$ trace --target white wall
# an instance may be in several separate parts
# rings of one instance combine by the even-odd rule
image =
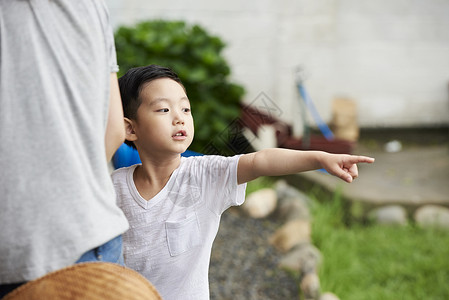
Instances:
[[[363,127],[382,126],[421,126],[449,124],[449,0],[304,0],[216,1],[198,0],[184,1],[126,0],[106,0],[114,27],[133,24],[139,21],[158,18],[181,20],[202,25],[211,33],[220,36],[228,45],[224,53],[232,69],[232,80],[246,87],[245,102],[250,103],[262,92],[278,104],[282,111],[282,118],[287,121],[300,120],[299,98],[295,84],[295,68],[300,65],[305,69],[305,85],[315,104],[325,121],[330,121],[332,100],[336,97],[349,97],[358,103],[359,124]]]

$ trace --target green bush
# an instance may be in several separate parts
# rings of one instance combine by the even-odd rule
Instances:
[[[230,69],[221,52],[225,46],[224,42],[218,37],[211,35],[198,25],[190,26],[181,21],[173,21],[155,20],[140,23],[132,27],[119,27],[115,34],[118,62],[120,66],[119,76],[123,75],[127,70],[133,67],[155,64],[169,67],[177,73],[183,82],[192,106],[195,123],[195,137],[190,149],[199,152],[213,152],[210,147],[213,142],[213,148],[223,150],[221,154],[230,154],[225,152],[231,134],[227,132],[228,128],[239,116],[241,99],[244,93],[244,88],[229,81]]]

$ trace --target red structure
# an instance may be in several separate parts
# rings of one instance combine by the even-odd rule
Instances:
[[[354,142],[335,138],[331,140],[328,140],[322,136],[318,135],[310,135],[310,137],[306,139],[297,139],[292,136],[292,127],[286,123],[281,121],[254,108],[249,106],[243,106],[239,122],[242,127],[246,127],[252,131],[256,136],[260,125],[272,125],[276,130],[276,136],[278,147],[283,148],[302,150],[320,150],[328,152],[341,154],[345,153],[349,154],[352,153],[354,146]]]

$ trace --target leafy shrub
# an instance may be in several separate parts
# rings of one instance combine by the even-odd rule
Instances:
[[[173,21],[155,20],[142,22],[132,27],[119,27],[115,34],[118,62],[120,66],[119,76],[123,75],[129,68],[153,64],[169,67],[177,73],[183,82],[192,106],[192,112],[194,116],[195,128],[195,137],[190,149],[199,152],[205,152],[212,141],[215,148],[225,149],[231,135],[226,132],[228,127],[239,116],[241,99],[244,93],[244,88],[229,81],[230,69],[227,63],[220,53],[225,46],[224,42],[218,37],[211,35],[198,25],[189,26],[182,21]]]

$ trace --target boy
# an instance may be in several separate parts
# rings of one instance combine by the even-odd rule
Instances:
[[[221,214],[230,206],[241,205],[244,200],[246,183],[260,176],[275,176],[322,168],[348,182],[352,181],[358,174],[356,163],[372,163],[374,159],[361,156],[339,155],[316,151],[299,151],[283,149],[268,149],[253,153],[230,157],[214,156],[202,156],[181,158],[181,154],[189,147],[193,139],[194,129],[189,100],[178,76],[171,70],[160,66],[150,65],[129,70],[119,81],[125,118],[126,142],[138,150],[142,164],[116,170],[112,175],[118,198],[118,202],[128,219],[131,228],[123,235],[125,265],[141,273],[153,283],[164,299],[209,299],[208,272],[212,243],[217,233]]]

